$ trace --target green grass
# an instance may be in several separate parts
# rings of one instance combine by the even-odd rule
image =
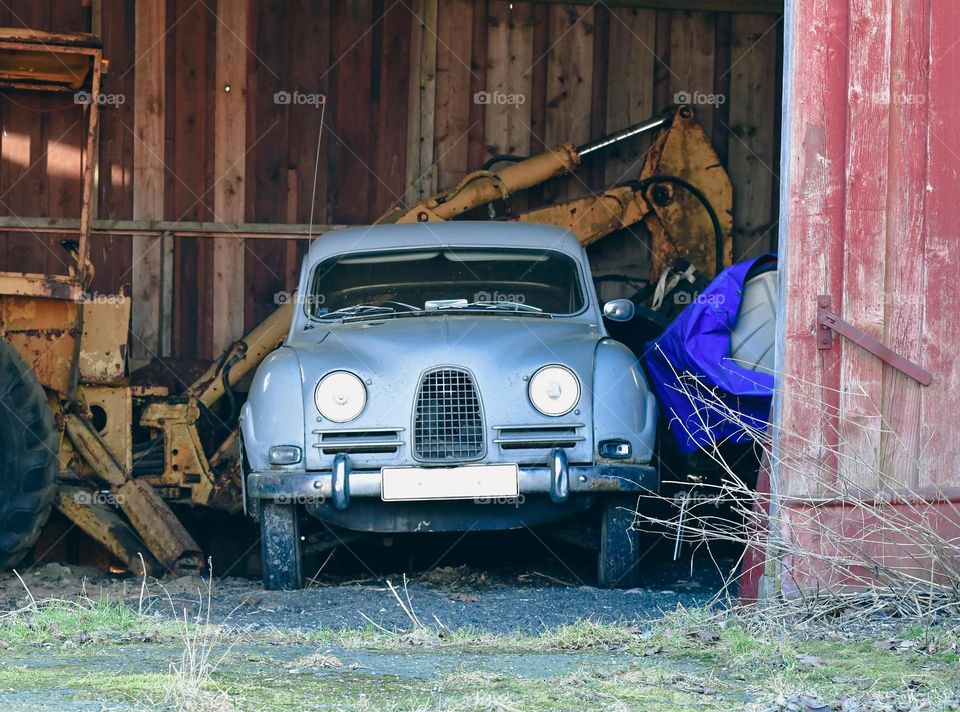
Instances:
[[[891,650],[868,637],[851,642],[797,635],[788,628],[730,616],[724,622],[710,611],[690,610],[667,615],[648,631],[629,625],[584,621],[535,635],[494,635],[480,631],[445,631],[426,629],[401,636],[372,627],[351,631],[321,630],[294,634],[226,632],[213,628],[193,637],[214,644],[212,675],[200,677],[186,698],[192,709],[342,709],[399,710],[468,709],[513,710],[728,709],[768,705],[779,696],[809,694],[835,705],[848,698],[873,704],[911,708],[924,703],[941,708],[960,694],[960,671],[955,634],[947,629],[906,626],[897,631],[897,639],[916,641],[914,646]],[[169,665],[180,662],[185,643],[184,623],[163,622],[116,603],[71,604],[52,601],[0,621],[0,706],[65,694],[75,699],[148,707],[162,703],[182,682]],[[315,653],[340,659],[343,667],[309,663]]]
[[[107,601],[88,602],[87,604],[51,600],[37,603],[35,607],[10,614],[0,620],[0,641],[8,645],[43,644],[69,641],[84,644],[91,642],[108,642],[139,637],[157,638],[175,635],[177,631],[177,624],[161,619],[143,615],[126,604]]]

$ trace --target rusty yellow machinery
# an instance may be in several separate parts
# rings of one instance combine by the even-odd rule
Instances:
[[[132,571],[185,573],[202,567],[200,548],[168,505],[180,503],[237,512],[242,506],[242,460],[235,420],[234,388],[285,338],[293,314],[291,300],[231,347],[199,378],[180,394],[159,386],[132,384],[125,368],[131,300],[123,295],[89,301],[84,296],[93,272],[88,258],[93,212],[93,162],[87,160],[82,183],[83,199],[78,242],[71,246],[75,264],[65,276],[0,272],[0,567],[12,566],[29,551],[53,506]],[[730,261],[732,192],[729,179],[689,107],[680,108],[584,146],[565,145],[532,157],[507,157],[469,175],[451,191],[390,212],[378,222],[449,220],[575,170],[586,156],[641,133],[655,132],[638,178],[594,195],[516,215],[512,219],[565,226],[587,245],[617,230],[642,222],[651,233],[653,248],[652,280],[682,257],[708,278]],[[96,155],[98,91],[106,65],[95,37],[30,32],[6,33],[0,29],[0,48],[9,59],[0,65],[0,86],[59,92],[87,88],[87,155]],[[45,70],[32,77],[31,62]],[[51,52],[65,61],[51,61]]]
[[[530,158],[500,157],[510,164],[497,171],[485,169],[468,174],[454,189],[406,208],[394,208],[379,219],[378,223],[448,221],[476,208],[574,171],[586,156],[646,132],[656,132],[638,178],[596,194],[590,194],[563,204],[544,207],[515,216],[517,220],[555,225],[571,230],[587,246],[607,235],[642,221],[652,235],[652,275],[655,279],[682,257],[692,263],[701,274],[710,277],[732,260],[732,184],[702,127],[697,123],[692,108],[684,106],[577,148],[569,143]]]

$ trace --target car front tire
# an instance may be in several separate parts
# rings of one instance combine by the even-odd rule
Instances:
[[[601,504],[600,549],[598,561],[598,586],[606,588],[632,588],[639,584],[639,532],[633,527],[637,502],[635,497],[612,496],[604,499]]]
[[[303,579],[301,545],[299,529],[299,512],[296,504],[278,503],[264,500],[260,502],[260,517],[262,572],[263,585],[266,590],[294,590],[303,588]]]

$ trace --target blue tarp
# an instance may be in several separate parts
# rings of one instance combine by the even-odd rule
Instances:
[[[726,269],[676,317],[658,338],[646,344],[644,360],[663,415],[669,422],[669,428],[683,453],[689,454],[702,447],[725,441],[745,442],[751,438],[745,428],[765,429],[768,421],[774,384],[774,375],[749,370],[730,360],[730,333],[736,321],[746,277],[757,262],[770,259],[770,254],[737,264]],[[724,406],[738,414],[732,416],[724,412]]]

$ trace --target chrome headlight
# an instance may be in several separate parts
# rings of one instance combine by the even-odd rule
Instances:
[[[561,416],[571,411],[577,405],[580,395],[580,384],[574,373],[568,368],[557,365],[549,365],[541,368],[531,377],[528,388],[529,398],[534,407],[544,415],[553,416]]]
[[[358,376],[346,371],[333,371],[322,378],[315,389],[315,403],[321,415],[329,421],[340,423],[352,420],[359,416],[365,405],[367,396],[365,386]]]

